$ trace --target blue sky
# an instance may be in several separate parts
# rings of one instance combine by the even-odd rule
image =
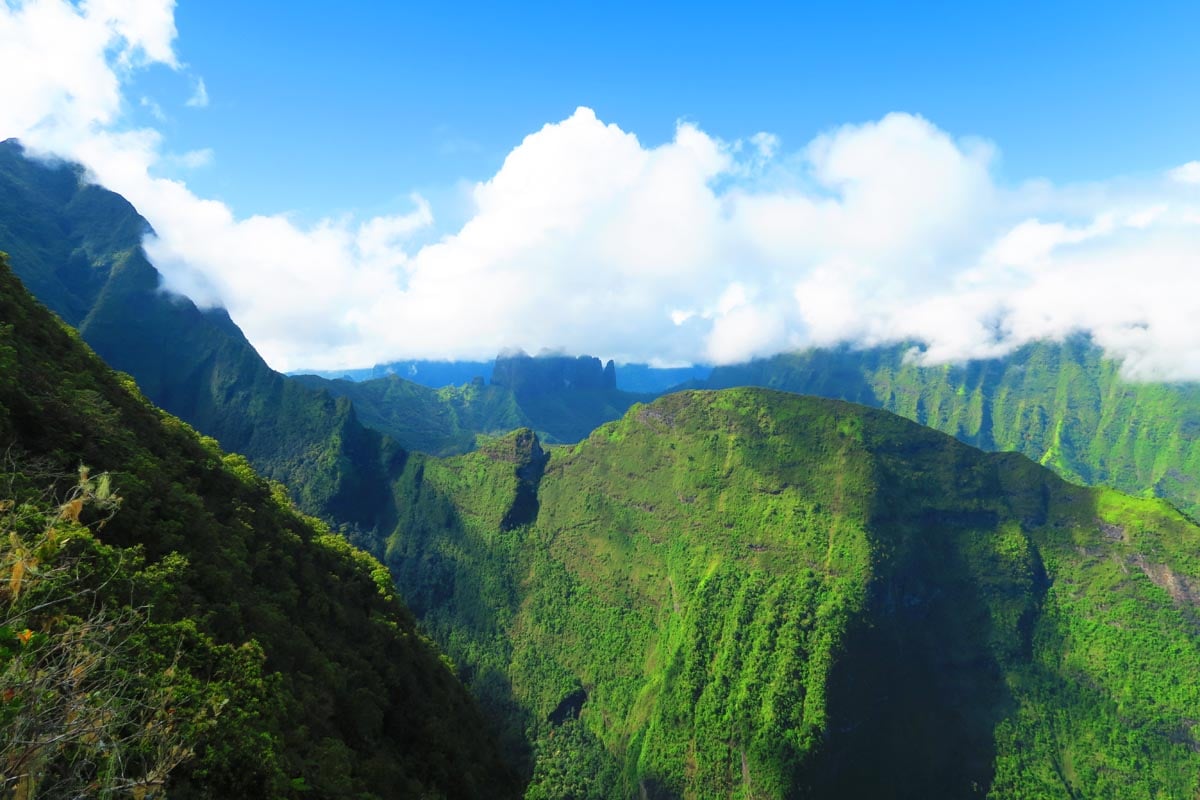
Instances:
[[[19,137],[34,151],[80,161],[94,180],[128,197],[157,231],[143,243],[169,290],[227,310],[268,362],[279,369],[356,367],[409,358],[484,359],[505,348],[556,349],[625,361],[728,363],[814,345],[921,342],[926,364],[1001,355],[1028,341],[1087,332],[1134,377],[1200,380],[1200,64],[1197,4],[1005,3],[808,5],[570,4],[229,3],[204,0],[1,0],[0,16],[0,138]]]
[[[831,3],[819,4],[609,3],[398,3],[230,2],[182,0],[176,9],[177,53],[190,72],[203,78],[212,102],[204,110],[179,107],[191,90],[187,76],[160,68],[141,73],[134,89],[156,97],[172,118],[166,126],[175,149],[212,148],[214,165],[189,176],[189,184],[203,195],[223,198],[242,214],[295,210],[307,218],[348,211],[375,213],[390,210],[413,189],[434,195],[460,180],[490,177],[522,137],[584,105],[652,145],[671,140],[677,119],[692,120],[712,135],[731,140],[768,130],[795,147],[834,125],[872,120],[892,111],[917,112],[956,136],[979,135],[998,143],[1003,155],[997,166],[1001,179],[1095,180],[1167,167],[1193,158],[1200,135],[1200,71],[1195,53],[1200,4],[1030,3]]]

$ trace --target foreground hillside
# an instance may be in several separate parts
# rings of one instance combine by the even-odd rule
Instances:
[[[709,388],[755,385],[799,393],[838,398],[885,408],[986,450],[1021,452],[1069,479],[1092,485],[1110,485],[1133,494],[1164,497],[1196,518],[1200,512],[1200,384],[1134,383],[1122,378],[1119,364],[1105,358],[1100,348],[1079,338],[1060,343],[1049,342],[1030,344],[1004,358],[925,368],[905,359],[903,346],[863,350],[820,349],[716,369],[704,385]]]
[[[179,762],[166,779],[170,797],[491,797],[516,795],[515,781],[499,761],[472,700],[396,599],[382,566],[313,520],[293,512],[280,487],[261,481],[241,457],[222,454],[215,442],[149,405],[127,377],[112,372],[67,328],[30,298],[0,258],[0,515],[6,539],[1,543],[0,696],[0,794],[29,787],[38,769],[46,796],[68,796],[46,787],[76,771],[86,784],[118,769],[117,761],[148,764],[137,776],[143,791],[161,786],[161,766]],[[134,743],[120,759],[90,728],[78,733],[82,718]],[[45,691],[33,691],[37,676],[60,663],[76,664]],[[44,720],[27,751],[12,750],[22,737],[7,734]],[[47,745],[73,729],[79,734],[62,753]],[[163,734],[146,742],[130,734],[145,727]],[[113,723],[113,713],[132,715]]]
[[[529,431],[485,443],[478,452],[446,460],[411,458],[396,490],[408,515],[389,539],[369,542],[392,570],[403,596],[450,653],[491,714],[507,719],[510,754],[529,746],[532,797],[1193,797],[1200,788],[1200,759],[1195,708],[1199,708],[1200,530],[1165,503],[1072,486],[1018,454],[989,455],[893,415],[845,403],[760,390],[680,393],[634,409],[577,446],[543,449]]]

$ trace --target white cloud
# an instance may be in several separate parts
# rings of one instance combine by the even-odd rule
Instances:
[[[774,308],[748,305],[740,305],[715,318],[706,340],[704,354],[707,361],[720,364],[740,361],[757,356],[771,355],[788,347],[785,317]]]
[[[108,27],[124,40],[125,46],[118,50],[118,58],[121,65],[125,66],[143,63],[162,63],[173,67],[178,66],[173,47],[176,31],[174,16],[175,0],[83,0],[81,7],[82,14],[87,19],[101,23]],[[37,5],[37,0],[18,0],[18,5]]]
[[[735,282],[730,284],[717,300],[716,309],[717,314],[724,316],[750,303],[746,287],[741,282]]]
[[[167,116],[158,103],[151,98],[143,96],[140,101],[140,105],[148,110],[155,119],[160,122],[167,122]]]
[[[185,103],[187,107],[203,108],[209,106],[209,95],[204,80],[200,77],[196,82],[193,93]]]
[[[1169,206],[1163,202],[1149,207],[1142,209],[1131,214],[1125,219],[1125,224],[1130,227],[1141,229],[1146,229],[1150,227],[1166,213],[1168,212]]]
[[[1200,161],[1191,161],[1172,170],[1168,173],[1169,177],[1178,182],[1186,184],[1200,184]]]
[[[1044,264],[1057,247],[1081,242],[1111,230],[1111,220],[1105,217],[1086,227],[1073,227],[1060,222],[1044,223],[1036,219],[1028,219],[1021,222],[999,238],[983,255],[984,264],[1032,269]]]
[[[766,132],[759,132],[749,138],[750,143],[757,148],[758,153],[763,159],[768,160],[773,159],[778,152],[780,147],[780,140],[776,135]]]
[[[210,151],[170,155],[157,131],[123,128],[121,85],[130,70],[153,63],[176,67],[171,0],[88,2],[78,6],[57,0],[0,5],[0,72],[29,77],[0,84],[0,134],[84,162],[100,182],[129,197],[159,232],[146,246],[170,286],[204,304],[223,303],[268,360],[278,368],[363,365],[407,357],[488,357],[503,347],[550,348],[647,362],[734,361],[808,344],[923,341],[917,357],[928,363],[1001,354],[1032,339],[1088,332],[1139,377],[1200,378],[1200,202],[1194,194],[1200,162],[1192,162],[1156,177],[1059,187],[1041,179],[1014,187],[997,184],[992,171],[995,147],[979,139],[957,139],[919,116],[899,113],[831,130],[796,149],[767,132],[729,143],[682,122],[670,141],[652,146],[584,108],[531,134],[514,148],[496,174],[470,188],[474,211],[459,229],[431,241],[435,210],[415,194],[396,215],[364,220],[339,218],[304,227],[283,215],[238,218],[222,203],[197,197],[181,182],[156,177],[156,169],[210,164]]]
[[[0,84],[0,122],[5,133],[35,139],[48,149],[65,150],[95,128],[114,124],[121,109],[121,81],[130,68],[156,63],[175,67],[173,0],[87,0],[79,6],[60,0],[8,0],[0,5],[0,74],[7,76]]]
[[[169,166],[175,166],[187,170],[194,170],[209,166],[213,163],[215,156],[213,150],[209,148],[188,151],[177,155],[166,155],[161,158],[162,163]]]

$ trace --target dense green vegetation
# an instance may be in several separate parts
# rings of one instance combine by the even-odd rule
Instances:
[[[0,522],[4,523],[0,554],[4,592],[0,597],[0,725],[31,724],[30,709],[43,708],[44,730],[55,731],[70,720],[102,720],[129,742],[126,779],[152,789],[174,758],[167,789],[172,797],[491,797],[516,795],[517,783],[500,761],[473,701],[397,600],[383,566],[319,523],[292,510],[281,486],[264,483],[241,456],[223,454],[214,441],[148,404],[128,377],[111,371],[65,326],[32,300],[0,258]],[[114,775],[113,758],[87,750],[87,737],[60,753],[34,747],[34,755],[12,755],[6,733],[0,756],[7,781],[14,764],[46,763],[57,786]],[[73,715],[68,683],[52,682],[49,692],[30,692],[30,681],[64,658],[84,659],[82,696],[103,707],[106,696],[127,718]],[[159,723],[164,736],[137,739],[129,730]],[[102,481],[79,477],[80,463],[105,474]],[[160,715],[174,710],[180,722],[163,729]]]
[[[151,401],[219,441],[224,448],[245,455],[266,476],[284,482],[307,512],[370,528],[386,515],[388,476],[401,454],[381,437],[360,425],[349,402],[306,388],[270,369],[222,309],[201,311],[189,300],[161,292],[159,275],[142,250],[141,239],[150,228],[126,199],[83,180],[82,167],[29,160],[16,140],[0,143],[0,251],[10,252],[12,269],[33,295],[78,329],[86,342],[112,367],[132,375]]]
[[[1018,454],[988,455],[892,415],[843,403],[758,390],[674,394],[632,411],[576,446],[543,449],[528,431],[485,442],[479,451],[450,459],[411,458],[395,490],[406,512],[393,536],[368,543],[390,567],[402,594],[446,649],[493,716],[507,720],[506,746],[533,771],[528,797],[1157,797],[1192,797],[1200,787],[1194,711],[1200,701],[1200,641],[1195,624],[1200,591],[1200,530],[1164,503],[1072,486]]]
[[[262,669],[263,652],[253,642],[239,648],[218,645],[197,630],[194,621],[152,622],[148,608],[130,605],[133,597],[145,602],[169,594],[183,564],[174,558],[147,569],[140,551],[107,546],[94,537],[83,519],[101,529],[122,504],[107,474],[92,479],[84,469],[61,503],[44,497],[0,501],[0,523],[8,536],[0,545],[0,750],[0,797],[152,796],[159,793],[175,768],[197,757],[197,747],[203,748],[204,769],[226,766],[207,740],[218,725],[238,738],[244,719],[259,714],[267,692]],[[9,490],[29,475],[7,473]],[[269,748],[258,748],[261,756],[274,757]]]
[[[853,350],[844,348],[812,350],[715,370],[704,385],[709,388],[756,385],[793,392],[838,398],[883,408],[952,435],[984,450],[1021,452],[1071,480],[1093,485],[1110,485],[1128,493],[1166,498],[1195,517],[1200,511],[1200,384],[1134,383],[1121,378],[1119,364],[1105,358],[1101,349],[1081,337],[1060,343],[1044,342],[1026,346],[1004,358],[925,368],[905,359],[906,347]]]

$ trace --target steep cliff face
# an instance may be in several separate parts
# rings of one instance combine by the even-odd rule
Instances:
[[[577,357],[546,355],[532,357],[524,353],[498,355],[492,371],[492,383],[510,388],[521,401],[540,395],[555,394],[565,391],[596,392],[616,391],[615,365],[611,360],[604,365],[598,358],[582,355]]]
[[[620,417],[633,403],[648,400],[652,397],[617,390],[615,366],[611,360],[604,365],[598,358],[587,356],[571,357],[546,355],[533,357],[521,353],[498,356],[493,371],[492,384],[511,390],[531,426],[552,442],[575,442],[587,437],[597,426]]]

